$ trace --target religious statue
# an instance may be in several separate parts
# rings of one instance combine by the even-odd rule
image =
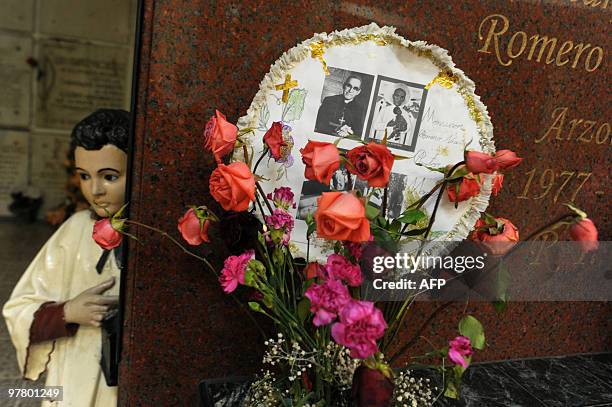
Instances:
[[[101,368],[103,324],[110,314],[116,312],[118,300],[120,269],[118,253],[104,250],[92,239],[92,230],[96,219],[113,215],[124,205],[129,125],[129,114],[122,110],[100,109],[79,122],[73,130],[71,137],[71,151],[80,180],[80,189],[92,208],[73,214],[49,239],[31,263],[17,284],[2,311],[17,354],[18,363],[24,379],[37,380],[46,370],[46,386],[63,386],[63,399],[59,405],[73,406],[115,406],[117,399],[117,388],[108,385]],[[45,399],[43,406],[58,405]]]

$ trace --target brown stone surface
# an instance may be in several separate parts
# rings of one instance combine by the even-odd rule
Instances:
[[[563,132],[566,136],[572,120],[595,121],[595,130],[609,122],[609,8],[585,6],[582,1],[545,2],[535,1],[353,1],[323,2],[145,0],[137,105],[137,123],[133,165],[132,218],[172,231],[186,204],[211,204],[207,188],[208,175],[213,167],[212,157],[202,151],[202,130],[216,107],[234,121],[244,114],[270,65],[287,49],[316,33],[375,22],[397,26],[399,34],[413,40],[422,39],[448,49],[456,65],[474,80],[493,121],[497,146],[516,150],[526,161],[509,177],[502,193],[495,199],[491,212],[514,220],[524,236],[563,209],[560,204],[572,196],[562,191],[554,203],[554,188],[541,200],[540,173],[550,167],[559,178],[562,171],[593,173],[575,199],[599,225],[602,239],[610,239],[609,202],[610,135],[605,143],[554,140],[536,143],[554,122],[551,116],[557,107],[568,107]],[[147,245],[132,245],[126,287],[127,316],[120,389],[121,405],[191,405],[195,400],[197,382],[206,378],[252,373],[258,369],[262,342],[246,318],[221,291],[215,278],[195,261],[177,251],[169,242],[144,235]],[[477,361],[610,350],[610,307],[608,303],[514,303],[503,316],[498,316],[488,304],[457,304],[444,309],[422,334],[439,346],[455,333],[455,324],[465,310],[479,318],[485,326],[489,347],[476,355]],[[508,32],[499,40],[503,52],[512,34],[518,31],[558,38],[559,45],[568,40],[600,47],[605,51],[600,67],[589,73],[584,67],[585,52],[576,67],[527,59],[529,47],[508,66],[502,66],[493,53],[477,52],[485,45],[478,37],[479,24],[491,14],[501,14],[509,20]],[[408,331],[415,331],[435,308],[435,304],[417,304]],[[207,257],[219,266],[227,251],[215,244]],[[532,169],[536,167],[528,199],[520,199]],[[578,186],[576,177],[565,186],[572,193]],[[513,51],[518,52],[522,35],[517,34]],[[415,352],[429,349],[420,340]]]

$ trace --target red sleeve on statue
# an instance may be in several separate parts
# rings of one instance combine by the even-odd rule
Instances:
[[[78,329],[79,325],[74,323],[66,323],[64,317],[64,303],[49,302],[43,304],[36,312],[30,330],[30,342],[31,344],[68,336],[74,336]]]

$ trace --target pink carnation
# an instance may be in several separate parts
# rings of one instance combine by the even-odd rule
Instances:
[[[457,365],[461,365],[462,367],[467,368],[468,366],[468,361],[463,357],[468,357],[472,355],[472,350],[471,346],[470,339],[464,336],[458,336],[449,342],[449,347],[448,356],[451,361]]]
[[[304,295],[309,299],[311,304],[310,311],[315,314],[313,323],[316,327],[328,324],[334,320],[342,309],[351,299],[350,295],[346,286],[337,280],[327,280],[321,285],[313,284],[307,289]]]
[[[291,232],[294,226],[294,218],[289,213],[282,209],[275,209],[271,215],[265,216],[265,220],[267,225],[272,229],[278,230],[282,229],[289,233]]]
[[[254,250],[249,250],[238,256],[230,256],[224,261],[224,265],[219,280],[223,288],[224,292],[229,293],[233,292],[237,288],[238,284],[245,284],[245,274],[247,263],[254,258]]]
[[[339,321],[332,325],[331,333],[334,340],[338,343],[351,349],[350,357],[364,359],[372,355],[378,351],[376,341],[382,337],[387,326],[382,313],[372,302],[353,300],[346,304],[339,315]]]
[[[337,279],[345,281],[350,286],[355,287],[361,285],[363,279],[361,271],[359,266],[353,264],[343,256],[338,254],[333,254],[328,257],[326,266],[325,267],[328,278],[333,279]]]

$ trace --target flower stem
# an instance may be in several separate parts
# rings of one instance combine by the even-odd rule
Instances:
[[[160,229],[132,220],[126,220],[126,223],[136,225],[156,232],[167,238],[181,249],[185,253],[205,263],[210,270],[214,273],[217,278],[218,275],[214,268],[207,259],[196,254],[190,251],[186,248],[178,241],[166,232]]]
[[[273,209],[267,197],[266,196],[264,191],[259,182],[256,181],[256,186],[258,191],[265,203],[271,215],[272,215],[273,211]],[[262,215],[263,217],[263,212]]]

